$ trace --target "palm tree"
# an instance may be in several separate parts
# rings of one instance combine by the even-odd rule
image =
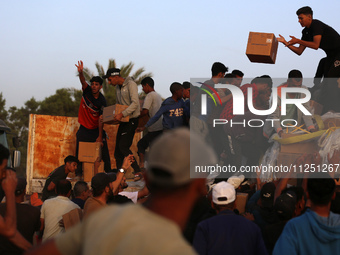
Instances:
[[[120,72],[122,77],[126,77],[130,76],[134,79],[138,86],[141,82],[145,77],[152,77],[153,73],[144,73],[145,71],[144,67],[137,69],[132,75],[131,72],[134,66],[134,63],[130,61],[127,65],[122,65],[120,68],[121,72]],[[104,79],[103,86],[103,92],[107,101],[108,105],[114,104],[115,102],[115,87],[108,84],[106,79],[105,81]],[[98,75],[102,77],[106,74],[106,70],[110,68],[116,68],[116,63],[114,59],[109,59],[109,62],[108,67],[105,71],[102,65],[100,65],[97,61],[95,64],[97,71]],[[94,72],[93,72],[88,68],[84,67],[83,73],[87,82],[89,82],[92,77],[94,76]]]

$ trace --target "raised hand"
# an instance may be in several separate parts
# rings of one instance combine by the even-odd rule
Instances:
[[[78,61],[78,66],[76,63],[75,65],[77,68],[79,73],[82,73],[83,71],[83,63],[80,59],[80,61]]]

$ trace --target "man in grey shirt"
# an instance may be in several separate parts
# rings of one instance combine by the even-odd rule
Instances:
[[[143,89],[143,91],[147,94],[145,98],[140,117],[147,115],[151,118],[155,115],[161,106],[162,102],[162,98],[159,94],[155,92],[154,87],[154,80],[150,77],[145,77],[141,82]],[[148,133],[139,141],[137,145],[138,149],[138,153],[140,160],[139,167],[144,170],[144,159],[145,151],[156,137],[162,134],[163,127],[162,122],[162,117],[153,124],[148,128]],[[137,132],[138,131],[142,131],[142,128],[138,128]]]

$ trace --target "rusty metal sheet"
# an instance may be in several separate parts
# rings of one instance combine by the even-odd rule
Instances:
[[[79,127],[78,118],[76,117],[68,117],[30,114],[29,132],[27,156],[27,170],[28,190],[30,190],[32,179],[45,179],[49,174],[53,170],[64,163],[63,161],[66,156],[71,155],[75,155],[76,145],[76,133]],[[104,128],[109,137],[108,144],[111,161],[111,168],[115,168],[114,150],[118,125],[104,125]],[[141,133],[136,133],[134,139],[131,149],[137,159],[137,143],[141,137]]]

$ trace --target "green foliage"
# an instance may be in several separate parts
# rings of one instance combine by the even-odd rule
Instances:
[[[3,97],[2,91],[0,94],[0,119],[2,120],[6,120],[8,115],[8,113],[5,108],[6,101]]]

